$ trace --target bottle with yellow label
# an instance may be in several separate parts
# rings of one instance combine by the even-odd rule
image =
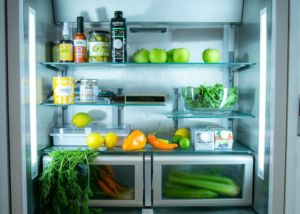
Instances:
[[[59,47],[59,61],[62,62],[73,62],[73,42],[70,38],[69,27],[68,23],[64,22],[63,25],[62,40],[60,40]]]

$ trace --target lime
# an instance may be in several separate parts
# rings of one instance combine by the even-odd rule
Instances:
[[[179,143],[180,148],[184,149],[188,149],[190,146],[190,140],[187,138],[182,138]]]
[[[190,138],[190,133],[189,129],[185,128],[179,128],[175,133],[175,135],[179,135],[185,138]]]
[[[101,134],[94,132],[96,133],[92,133],[87,136],[86,141],[87,145],[92,149],[96,149],[102,147],[104,144],[104,139]]]
[[[83,128],[90,124],[93,120],[91,116],[86,113],[81,112],[76,114],[75,114],[72,119],[72,121],[73,125],[79,128]]]
[[[106,134],[104,140],[105,140],[105,144],[107,148],[112,149],[115,147],[118,141],[118,137],[114,132],[110,132]]]
[[[179,144],[180,140],[184,138],[183,137],[179,135],[174,135],[176,136],[173,136],[171,142],[172,140],[172,144],[173,143]]]

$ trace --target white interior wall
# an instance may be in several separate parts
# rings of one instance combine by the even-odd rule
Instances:
[[[76,79],[98,79],[100,88],[104,89],[117,88],[124,88],[124,93],[129,94],[159,94],[167,96],[166,107],[124,107],[124,122],[132,125],[132,128],[138,128],[144,130],[154,129],[158,127],[164,127],[167,129],[173,127],[173,121],[167,118],[165,114],[172,111],[173,88],[177,87],[192,86],[197,86],[201,84],[205,84],[210,85],[223,82],[224,68],[216,67],[209,68],[198,66],[178,66],[156,65],[144,66],[135,65],[133,66],[100,66],[74,67],[71,71]],[[144,48],[150,49],[155,47],[167,50],[181,47],[188,48],[191,54],[190,62],[202,62],[202,51],[209,47],[219,49],[222,56],[223,48],[223,29],[184,29],[178,30],[175,29],[166,31],[168,33],[144,33],[128,33],[128,55],[132,56],[137,49]],[[68,122],[74,113],[81,111],[89,112],[93,110],[92,114],[103,123],[110,123],[112,119],[111,107],[76,106],[68,108]],[[193,120],[185,120],[181,122],[181,126],[188,126],[199,123],[199,119]],[[219,123],[222,120],[215,119],[211,120],[205,120]]]

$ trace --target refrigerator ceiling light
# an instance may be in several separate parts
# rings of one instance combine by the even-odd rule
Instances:
[[[29,106],[30,110],[30,131],[31,153],[31,172],[32,178],[36,177],[37,175],[37,124],[36,111],[37,113],[36,106],[36,23],[35,10],[31,8],[29,8],[29,61],[29,83],[30,87],[29,88],[30,102]]]
[[[264,179],[264,174],[265,156],[265,152],[266,130],[266,88],[267,58],[267,8],[264,8],[264,9],[260,11],[260,79],[259,84],[260,88],[259,93],[259,133],[258,156],[258,176],[262,179]]]

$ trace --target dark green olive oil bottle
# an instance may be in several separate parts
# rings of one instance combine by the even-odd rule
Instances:
[[[127,37],[126,20],[123,16],[123,12],[121,11],[115,11],[115,17],[111,19],[111,59],[113,63],[120,63],[127,62],[126,37]]]

